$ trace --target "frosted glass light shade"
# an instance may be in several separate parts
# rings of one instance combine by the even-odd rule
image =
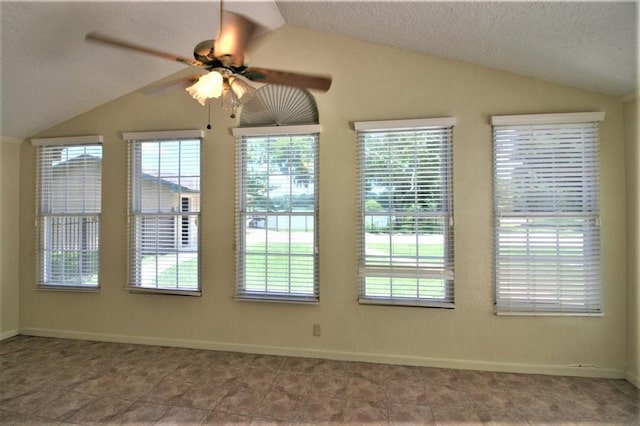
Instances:
[[[233,92],[238,98],[240,103],[244,104],[254,97],[256,89],[251,86],[244,81],[240,78],[234,76],[230,76],[228,80],[231,88]]]
[[[192,97],[198,101],[203,106],[208,98],[219,98],[223,91],[223,78],[221,74],[215,71],[212,71],[207,74],[202,75],[196,83],[186,89]]]
[[[223,86],[222,93],[221,106],[223,109],[231,111],[234,114],[241,104],[240,98],[236,94],[232,88],[230,84],[225,82]]]

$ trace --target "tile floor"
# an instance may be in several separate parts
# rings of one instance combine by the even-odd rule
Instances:
[[[640,391],[626,381],[466,371],[272,356],[60,339],[18,336],[0,342],[0,423],[17,424],[235,424],[475,424],[498,424],[515,425],[538,424],[640,425]]]

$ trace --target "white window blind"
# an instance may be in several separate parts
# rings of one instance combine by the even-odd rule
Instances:
[[[439,118],[418,120],[400,120],[384,122],[355,122],[359,140],[359,198],[358,202],[360,215],[358,230],[360,277],[360,303],[453,307],[454,298],[452,176],[452,135],[455,118]]]
[[[499,314],[518,313],[533,314],[595,314],[601,311],[600,264],[599,192],[599,164],[598,121],[604,117],[600,114],[581,114],[579,118],[572,114],[498,117],[493,118],[494,160],[495,258],[496,309]],[[570,122],[577,118],[590,121]]]
[[[126,133],[124,137],[129,140],[130,155],[129,188],[129,217],[130,239],[129,249],[130,265],[129,289],[165,293],[200,295],[200,215],[201,131],[174,131],[176,132]]]
[[[37,139],[31,141],[37,148],[37,279],[39,288],[82,289],[96,290],[99,286],[100,222],[101,206],[102,160],[102,137],[98,136]]]
[[[236,298],[241,299],[298,302],[315,302],[319,301],[318,276],[318,125],[254,129],[236,128],[233,133],[238,137],[237,156],[237,210],[236,214],[237,244],[237,287]]]

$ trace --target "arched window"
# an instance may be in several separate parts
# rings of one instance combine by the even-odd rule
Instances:
[[[258,90],[255,98],[243,107],[240,122],[241,126],[232,130],[237,139],[237,193],[236,216],[237,254],[237,298],[243,300],[275,300],[313,303],[319,301],[318,271],[318,146],[320,129],[316,104],[310,93],[305,90],[284,86],[266,85]]]

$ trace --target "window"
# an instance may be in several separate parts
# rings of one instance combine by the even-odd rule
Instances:
[[[35,139],[31,141],[37,148],[37,238],[38,262],[37,272],[38,288],[77,289],[96,290],[99,286],[100,224],[101,202],[102,136],[81,136],[79,137]]]
[[[177,294],[200,295],[200,289],[200,192],[201,148],[202,130],[189,131],[125,133],[124,138],[129,140],[130,175],[129,179],[130,275],[128,287],[132,290]]]
[[[265,128],[236,128],[233,133],[238,137],[237,164],[237,299],[249,299],[312,302],[319,301],[318,280],[318,210],[317,206],[318,194],[318,125],[303,126],[285,126]]]
[[[452,140],[453,118],[425,119],[354,123],[359,139],[359,233],[360,303],[422,306],[453,307],[454,298],[453,283]]]
[[[599,162],[598,122],[604,118],[604,113],[577,113],[493,117],[494,163],[495,269],[496,312],[500,314],[518,313],[537,314],[597,314],[600,310]]]

